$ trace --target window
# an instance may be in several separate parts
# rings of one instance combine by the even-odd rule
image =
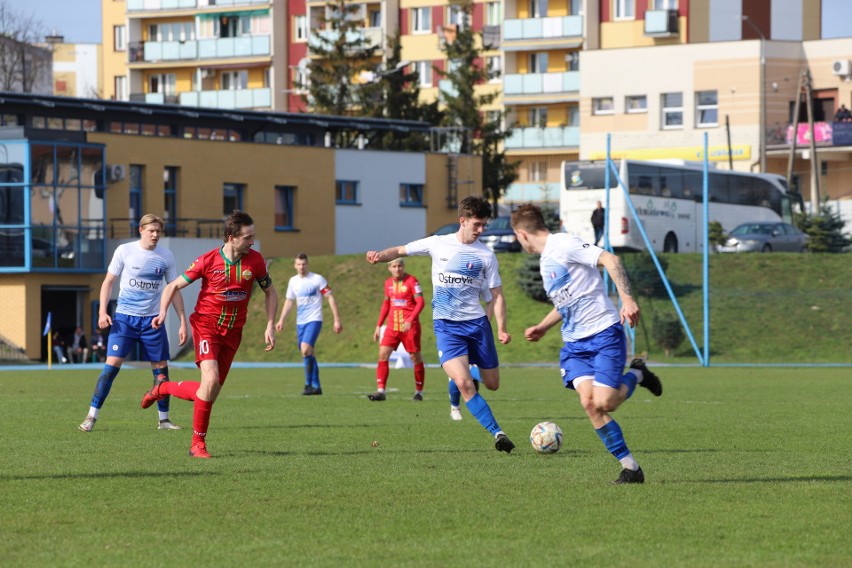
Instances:
[[[534,161],[529,164],[528,175],[528,181],[533,182],[537,182],[546,181],[547,177],[547,163],[544,161]]]
[[[674,10],[678,9],[678,0],[649,0],[648,9],[651,10],[663,10],[670,9]]]
[[[118,26],[113,26],[114,42],[114,51],[125,51],[127,46],[126,45],[126,26],[122,25]]]
[[[614,106],[613,97],[601,97],[592,99],[592,115],[610,115],[614,114]]]
[[[294,211],[294,201],[296,188],[291,186],[275,186],[275,230],[294,230],[294,221],[293,217]]]
[[[221,90],[240,90],[248,88],[248,70],[242,70],[240,71],[226,71],[222,72],[220,81],[221,81]]]
[[[488,76],[490,81],[494,81],[499,80],[502,74],[502,56],[487,56],[486,59],[486,65]]]
[[[306,15],[300,15],[294,17],[294,35],[295,41],[299,42],[303,42],[307,41],[308,35],[308,20]]]
[[[502,25],[501,7],[500,2],[486,2],[485,9],[485,25]]]
[[[634,96],[627,96],[625,99],[625,112],[629,114],[632,113],[647,113],[647,95],[636,95]]]
[[[566,71],[579,71],[580,56],[578,51],[574,51],[569,53],[565,55],[565,61]]]
[[[532,107],[528,109],[528,125],[531,127],[538,127],[543,128],[547,126],[547,107]]]
[[[528,62],[529,64],[528,73],[546,73],[548,69],[548,52],[545,52],[528,53]]]
[[[244,184],[232,183],[225,183],[223,186],[223,214],[228,216],[234,209],[243,210],[243,206]]]
[[[424,186],[421,184],[400,184],[400,205],[410,207],[423,207],[423,194]]]
[[[359,205],[359,183],[356,181],[338,180],[336,183],[336,203],[343,205]]]
[[[534,18],[540,18],[547,17],[548,13],[548,0],[529,0],[529,17]]]
[[[451,5],[447,9],[447,24],[457,26],[458,30],[461,30],[467,27],[467,22],[468,18],[461,6]]]
[[[412,28],[414,33],[431,33],[431,7],[412,8],[412,19],[413,17]]]
[[[570,15],[581,15],[583,11],[582,10],[582,0],[569,0],[570,8]]]
[[[114,87],[115,91],[114,98],[116,100],[124,101],[128,100],[127,80],[127,76],[114,76]]]
[[[177,202],[178,180],[178,167],[166,166],[163,171],[164,191],[164,208],[165,236],[177,236]]]
[[[575,106],[571,106],[567,108],[567,125],[569,126],[576,127],[580,125],[580,118],[579,107]]]
[[[149,76],[149,93],[160,93],[166,95],[172,95],[176,94],[176,74],[157,74]]]
[[[696,118],[698,127],[709,127],[718,126],[718,102],[717,91],[700,91],[696,93]]]
[[[381,28],[381,16],[382,14],[380,10],[376,10],[369,13],[369,27],[377,28]]]
[[[683,97],[682,93],[664,93],[662,96],[662,108],[661,125],[663,129],[681,129],[683,126]]]
[[[615,14],[615,19],[618,20],[635,19],[635,0],[614,0]]]
[[[134,228],[138,226],[138,220],[142,214],[142,198],[144,186],[144,166],[132,164],[129,167],[129,199],[130,235],[134,235]]]
[[[420,87],[432,87],[432,70],[430,61],[417,61],[415,64],[415,69],[418,75],[418,83]]]

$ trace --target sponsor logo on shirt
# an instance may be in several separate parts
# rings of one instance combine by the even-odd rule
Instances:
[[[467,276],[461,276],[450,274],[439,273],[438,278],[439,282],[447,284],[463,284],[472,285],[474,282],[474,278]]]
[[[251,270],[247,269],[243,270],[243,271],[241,275],[243,280],[250,280],[253,276],[253,274]]]
[[[129,279],[129,285],[134,288],[142,290],[158,290],[161,283],[161,281],[150,281],[138,280],[134,278]]]
[[[222,300],[228,302],[237,302],[245,300],[247,297],[247,292],[242,290],[225,290],[219,294]]]

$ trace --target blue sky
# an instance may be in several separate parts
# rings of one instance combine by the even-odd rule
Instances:
[[[0,0],[17,11],[26,14],[33,14],[44,23],[47,31],[63,35],[69,43],[101,43],[101,27],[100,18],[101,0]],[[822,31],[823,38],[852,37],[852,6],[849,0],[823,0]]]

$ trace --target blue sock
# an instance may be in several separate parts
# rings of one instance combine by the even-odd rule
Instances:
[[[100,409],[107,398],[114,380],[121,368],[105,364],[96,385],[91,402],[91,406]]]
[[[318,389],[320,385],[319,380],[319,375],[318,364],[315,356],[312,355],[304,357],[305,381],[305,386],[311,386]]]
[[[627,372],[622,378],[623,383],[627,385],[628,387],[626,398],[627,399],[631,397],[636,387],[637,383],[637,379],[636,375],[632,372]]]
[[[312,384],[313,388],[320,388],[319,369],[318,362],[313,354],[311,357],[313,361]]]
[[[157,402],[158,411],[166,413],[169,413],[170,396],[167,396]],[[167,366],[162,368],[156,368],[152,369],[153,375],[155,379],[161,374],[165,375],[168,379],[169,374]]]
[[[453,380],[449,380],[448,391],[451,405],[455,407],[459,406],[461,399],[461,393],[457,386]]]
[[[624,457],[630,454],[630,450],[627,447],[620,426],[613,420],[600,428],[595,430],[609,452],[619,460]]]
[[[466,402],[466,407],[482,426],[488,430],[492,435],[496,435],[501,430],[494,417],[489,406],[483,397],[477,393],[473,398]]]

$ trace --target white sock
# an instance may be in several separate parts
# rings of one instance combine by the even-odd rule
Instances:
[[[158,410],[159,418],[160,421],[167,420],[169,420],[169,411],[165,412],[161,411]]]
[[[381,393],[385,393],[385,390],[387,390],[383,388],[379,388],[378,390],[377,388],[377,392]]]
[[[495,439],[501,435],[505,435],[505,433],[501,430],[500,430],[494,434]]]
[[[100,409],[96,408],[97,407],[91,406],[88,415],[93,418],[97,419]]]
[[[637,369],[631,369],[630,372],[632,372],[637,378],[637,384],[641,384],[643,379],[643,373],[641,370]]]
[[[630,470],[635,471],[639,469],[638,464],[632,455],[633,454],[629,454],[619,460],[623,467]]]

